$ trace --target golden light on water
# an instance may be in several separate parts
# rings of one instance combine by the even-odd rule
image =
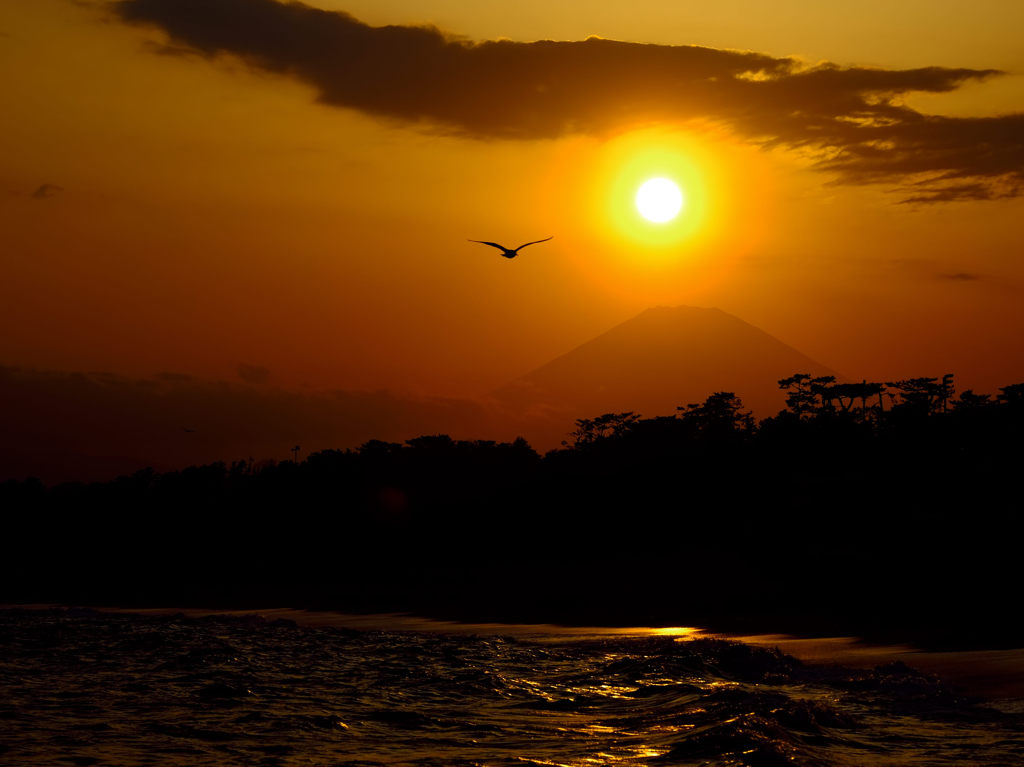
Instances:
[[[693,638],[704,633],[704,630],[696,627],[660,627],[647,629],[652,635],[657,636],[688,637]]]

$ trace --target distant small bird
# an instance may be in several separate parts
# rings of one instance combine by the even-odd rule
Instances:
[[[494,247],[502,251],[501,255],[506,258],[510,259],[514,258],[518,255],[518,251],[530,245],[548,241],[554,238],[552,237],[526,243],[514,249],[509,249],[495,242],[471,240],[468,241],[484,244]]]
[[[187,427],[182,427],[184,432],[188,433],[192,433],[195,432],[195,429]]]

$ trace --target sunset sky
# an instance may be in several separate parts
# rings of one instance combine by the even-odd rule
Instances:
[[[37,0],[0,4],[0,264],[0,364],[50,370],[108,371],[134,377],[170,371],[214,380],[251,376],[290,390],[377,389],[460,396],[486,393],[653,305],[718,306],[855,380],[957,373],[959,387],[987,391],[1024,379],[1024,45],[1024,4],[1002,0],[864,0],[855,3],[651,0],[482,3],[477,0],[321,0],[283,5],[267,0]],[[681,216],[665,225],[643,221],[632,204],[637,185],[654,175],[676,179],[687,199]],[[473,238],[512,246],[550,236],[511,261]]]

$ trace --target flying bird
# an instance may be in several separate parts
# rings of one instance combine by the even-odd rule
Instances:
[[[484,244],[497,248],[502,251],[501,255],[506,258],[510,259],[514,258],[518,255],[518,251],[530,245],[548,241],[554,238],[552,237],[526,243],[514,249],[509,249],[495,242],[471,240],[468,241]]]

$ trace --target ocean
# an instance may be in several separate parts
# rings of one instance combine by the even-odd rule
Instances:
[[[7,765],[574,765],[923,765],[1024,765],[1024,706],[1019,698],[970,699],[938,679],[899,662],[857,668],[801,661],[774,648],[692,634],[549,632],[382,630],[306,625],[254,616],[131,614],[58,609],[0,611],[0,763]]]

